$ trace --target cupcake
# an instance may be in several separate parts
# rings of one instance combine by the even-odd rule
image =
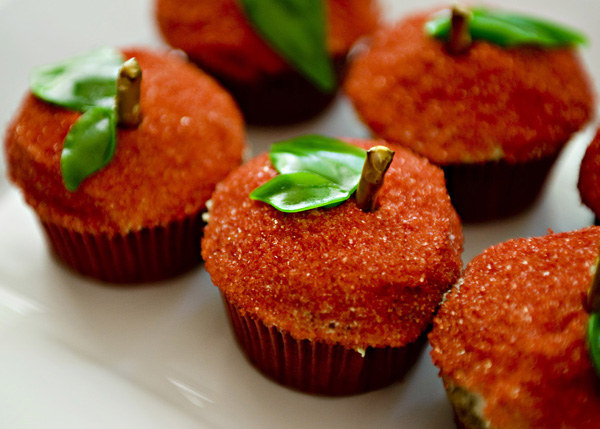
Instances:
[[[237,170],[216,187],[202,244],[202,255],[213,282],[220,290],[238,342],[252,364],[270,378],[284,385],[307,392],[328,395],[348,395],[380,388],[402,377],[416,358],[442,295],[458,277],[461,269],[462,235],[461,226],[447,194],[442,171],[406,150],[399,147],[386,175],[374,211],[366,212],[360,209],[354,197],[332,203],[321,200],[322,207],[297,212],[298,194],[286,199],[279,195],[274,199],[284,203],[289,213],[250,198],[278,178],[294,176],[290,174],[278,175],[274,163],[283,174],[296,164],[292,154],[303,151],[318,135],[290,140],[287,153],[277,152],[274,144],[270,157],[266,154],[260,155]],[[345,166],[334,167],[313,153],[307,156],[310,171],[327,164],[325,171],[342,171]],[[381,142],[370,141],[352,141],[365,149]],[[273,189],[286,186],[283,180],[274,185]],[[280,164],[282,159],[290,163],[287,167]]]
[[[600,216],[600,191],[599,187],[600,181],[600,131],[598,131],[586,151],[580,167],[578,186],[582,202],[591,209],[595,216],[595,223],[598,224]]]
[[[6,132],[5,147],[9,178],[21,189],[26,202],[32,207],[41,222],[52,251],[60,261],[83,275],[110,282],[129,283],[161,280],[185,272],[201,262],[199,243],[203,225],[201,215],[216,184],[240,163],[245,141],[242,116],[231,97],[212,79],[176,55],[140,49],[118,51],[104,49],[66,62],[38,69],[33,76],[32,93],[28,93]],[[113,65],[134,56],[142,70],[141,95],[131,111],[138,114],[138,123],[107,127],[106,135],[114,137],[88,152],[84,150],[105,136],[94,135],[96,127],[112,123],[117,68]],[[79,73],[82,77],[71,89],[63,83]],[[44,96],[62,98],[61,106],[39,99]],[[98,151],[106,163],[91,169],[89,164],[98,158]],[[94,115],[107,114],[104,122],[93,123]],[[52,79],[59,69],[64,71],[58,85]],[[89,107],[95,96],[97,106]],[[80,108],[83,114],[70,108]],[[108,150],[115,145],[113,154]]]
[[[433,361],[439,369],[450,400],[454,408],[458,427],[473,428],[596,428],[600,419],[600,381],[595,372],[592,358],[586,346],[586,334],[589,317],[586,300],[599,255],[600,227],[592,227],[577,231],[547,235],[543,237],[516,239],[491,247],[469,263],[463,276],[448,295],[434,321],[433,329],[429,336]]]
[[[309,2],[298,2],[293,6],[288,2],[272,2],[224,0],[199,1],[193,0],[156,0],[155,14],[162,35],[170,45],[187,53],[190,59],[215,76],[233,94],[249,122],[257,124],[281,124],[301,121],[313,117],[327,107],[334,97],[336,88],[335,75],[340,78],[349,49],[360,38],[371,33],[377,25],[378,13],[375,0],[317,0]],[[311,73],[321,68],[326,78],[316,79]]]
[[[582,36],[570,30],[531,18],[490,10],[474,9],[465,14],[454,12],[456,26],[449,25],[448,10],[415,14],[375,34],[369,48],[354,61],[348,73],[345,89],[359,116],[375,135],[409,148],[444,169],[449,193],[458,213],[464,221],[483,221],[510,216],[526,209],[535,201],[553,164],[566,142],[591,118],[594,103],[591,85],[573,45],[583,41]],[[512,21],[526,21],[526,27],[512,28]],[[486,32],[498,36],[492,40],[482,39]],[[458,40],[455,45],[442,38],[450,32],[449,40]],[[490,30],[486,22],[495,25]],[[517,31],[522,37],[514,38]]]

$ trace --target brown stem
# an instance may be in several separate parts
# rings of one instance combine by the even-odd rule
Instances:
[[[587,301],[587,308],[590,313],[600,313],[600,258],[596,264],[596,270],[592,280],[592,284],[588,292]]]
[[[121,66],[117,80],[117,87],[116,106],[118,125],[125,127],[137,127],[141,120],[140,99],[140,92],[142,76],[142,72],[140,66],[135,58],[131,58],[125,62]]]
[[[452,12],[450,34],[447,46],[450,53],[454,55],[458,55],[467,52],[472,45],[472,41],[469,28],[470,13],[468,9],[463,6],[455,5],[452,9]]]
[[[361,176],[356,193],[356,199],[358,207],[362,210],[368,212],[373,211],[377,204],[377,199],[378,193],[383,184],[384,176],[390,165],[394,155],[394,151],[384,146],[375,146],[368,150]]]

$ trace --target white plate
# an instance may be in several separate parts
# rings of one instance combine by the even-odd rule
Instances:
[[[137,428],[237,427],[342,428],[453,428],[452,417],[441,384],[426,352],[404,382],[376,392],[353,397],[330,399],[297,393],[270,382],[254,370],[241,355],[234,342],[216,289],[203,269],[158,286],[138,289],[109,288],[73,275],[57,265],[49,256],[38,224],[17,191],[8,185],[1,161],[0,196],[0,428]],[[56,60],[99,46],[162,45],[152,21],[151,0],[76,1],[0,0],[0,124],[4,129],[27,88],[27,73],[35,65]],[[588,129],[565,150],[539,203],[528,213],[504,222],[465,227],[465,262],[490,245],[514,237],[544,234],[550,228],[557,232],[591,225],[593,215],[580,204],[576,186],[579,162],[593,130]],[[591,44],[583,52],[593,78],[600,78],[600,2],[589,0],[566,2],[558,0],[514,0],[496,2],[508,8],[541,14],[580,28],[590,36]],[[366,136],[343,97],[321,117],[304,125],[277,129],[249,129],[249,137],[255,151],[264,151],[272,141],[310,131],[343,136]],[[387,0],[390,17],[437,2]]]

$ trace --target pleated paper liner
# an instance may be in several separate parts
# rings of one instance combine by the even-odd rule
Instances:
[[[337,94],[336,90],[329,93],[323,92],[298,72],[290,68],[277,74],[264,74],[254,82],[240,82],[224,75],[202,63],[197,63],[201,68],[213,76],[232,94],[243,113],[245,120],[249,123],[255,125],[283,125],[296,123],[308,120],[318,115],[331,105]],[[333,64],[338,82],[342,81],[346,63],[346,56],[338,56],[333,59]]]
[[[287,333],[275,327],[268,327],[261,322],[253,318],[241,315],[238,310],[224,299],[236,339],[252,364],[264,374],[278,383],[304,392],[331,396],[352,395],[381,388],[401,379],[407,372],[418,358],[426,341],[424,334],[418,340],[403,347],[367,348],[364,357],[358,351],[336,344],[332,345],[319,341],[297,340]]]
[[[510,163],[504,160],[483,163],[463,164],[453,164],[442,167],[446,176],[447,187],[452,203],[463,222],[482,222],[509,217],[524,211],[534,204],[558,155],[558,154],[520,163]]]
[[[198,265],[201,261],[200,245],[203,223],[199,214],[179,221],[174,221],[164,227],[146,228],[123,235],[116,235],[79,233],[51,223],[41,222],[51,249],[60,261],[82,275],[113,283],[135,283],[159,281],[179,275]]]

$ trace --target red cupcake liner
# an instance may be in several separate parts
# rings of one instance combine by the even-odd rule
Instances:
[[[131,283],[152,282],[167,279],[190,270],[201,262],[200,245],[203,223],[199,214],[179,221],[174,221],[164,227],[147,228],[124,235],[118,234],[110,236],[106,234],[79,233],[49,222],[41,222],[52,251],[64,264],[83,275],[111,283]]]
[[[337,94],[335,90],[329,93],[322,92],[317,87],[298,72],[290,68],[277,74],[264,74],[255,82],[241,82],[225,75],[201,62],[196,62],[201,68],[216,78],[233,96],[243,113],[246,122],[256,125],[285,125],[305,121],[316,116],[331,105]],[[333,59],[333,65],[338,81],[341,82],[346,63],[346,56],[338,56]]]
[[[265,375],[281,384],[304,392],[331,396],[352,395],[381,388],[401,379],[412,366],[419,356],[426,341],[424,334],[416,341],[403,347],[367,348],[364,358],[356,351],[337,344],[330,344],[320,341],[297,340],[287,333],[275,327],[269,327],[254,318],[242,315],[237,309],[224,298],[225,305],[237,340],[250,362]]]
[[[443,166],[447,187],[452,203],[463,222],[481,222],[508,217],[519,213],[530,207],[537,199],[548,175],[559,154],[525,162],[521,163],[510,163],[503,160],[491,162],[467,164],[454,164]]]

